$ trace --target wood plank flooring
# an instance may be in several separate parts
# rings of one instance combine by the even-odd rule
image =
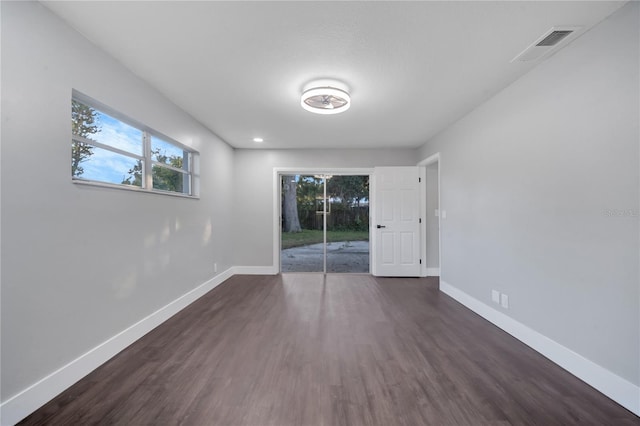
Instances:
[[[439,291],[437,279],[376,278],[366,275],[287,274],[280,276],[235,276],[163,324],[24,420],[21,425],[80,425],[93,424],[144,425],[387,425],[639,425],[640,419]]]

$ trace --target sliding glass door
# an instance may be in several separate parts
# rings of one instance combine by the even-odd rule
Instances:
[[[369,175],[340,175],[331,177],[326,184],[329,200],[330,211],[327,215],[326,228],[328,237],[327,248],[327,272],[352,273],[369,273]]]
[[[324,179],[311,175],[281,175],[282,220],[281,233],[281,272],[325,272],[324,257],[323,207],[324,201]]]
[[[369,175],[340,175],[334,176],[323,174],[308,175],[290,174],[281,176],[281,272],[318,272],[369,273]]]

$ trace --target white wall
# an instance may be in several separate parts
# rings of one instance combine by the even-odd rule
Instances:
[[[442,281],[491,306],[490,290],[496,289],[509,295],[511,307],[503,313],[633,384],[640,385],[639,242],[639,49],[639,4],[634,1],[430,141],[420,151],[420,159],[441,152],[441,209],[448,211],[442,222]],[[621,217],[610,217],[608,210],[624,210]]]
[[[149,86],[64,24],[37,2],[2,2],[2,156],[1,160],[2,204],[2,362],[1,397],[4,401],[138,321],[214,276],[213,261],[222,272],[234,263],[233,253],[229,248],[231,215],[233,150]],[[201,200],[196,200],[72,184],[70,173],[70,100],[74,88],[131,117],[201,152]]]
[[[237,265],[250,266],[273,266],[273,209],[273,168],[299,167],[304,168],[372,168],[376,166],[399,166],[416,165],[414,149],[341,150],[332,150],[239,150],[235,151],[234,182],[237,190],[233,208],[234,214],[234,229],[244,231],[235,233],[235,242]]]

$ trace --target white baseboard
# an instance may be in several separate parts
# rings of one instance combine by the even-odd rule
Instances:
[[[161,308],[62,367],[4,402],[0,406],[0,425],[5,426],[14,425],[114,356],[128,346],[152,330],[202,296],[232,276],[233,272],[231,268],[216,276]]]
[[[611,399],[640,417],[640,387],[624,379],[532,329],[447,283],[440,279],[440,290],[495,325],[532,348]]]
[[[232,268],[233,275],[275,275],[278,273],[278,269],[273,266],[236,266]]]
[[[440,276],[440,268],[438,267],[427,267],[426,270],[427,276]]]

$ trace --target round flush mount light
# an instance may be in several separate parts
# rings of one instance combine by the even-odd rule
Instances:
[[[335,114],[343,112],[349,109],[351,102],[349,94],[344,90],[328,86],[326,87],[313,87],[306,90],[302,93],[301,102],[301,106],[308,111],[319,114]]]
[[[261,143],[264,142],[264,139],[260,137],[255,137],[254,139],[253,137],[253,142],[257,143]]]

